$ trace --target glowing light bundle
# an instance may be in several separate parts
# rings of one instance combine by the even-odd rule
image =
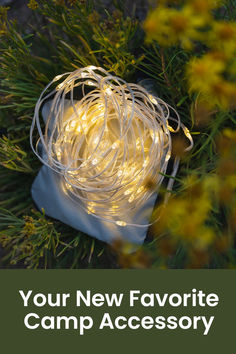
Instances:
[[[134,84],[129,84],[117,77],[111,75],[103,69],[91,66],[68,73],[56,76],[52,82],[47,85],[36,104],[35,113],[31,129],[31,144],[35,153],[42,162],[61,176],[61,188],[84,209],[89,213],[100,219],[113,223],[119,226],[134,225],[140,227],[148,226],[135,221],[131,223],[126,213],[134,213],[157,191],[163,180],[171,154],[171,132],[177,132],[182,128],[190,143],[187,149],[191,149],[193,142],[188,129],[181,123],[178,113],[161,99],[150,94],[141,86]],[[50,98],[52,99],[49,113],[44,128],[42,128],[40,113],[42,106]],[[176,174],[178,166],[178,159],[174,161],[172,176]],[[147,186],[150,179],[156,187],[151,189]],[[172,189],[173,179],[169,179],[168,189]],[[34,144],[35,128],[39,133]],[[51,85],[55,86],[51,92],[47,91]]]

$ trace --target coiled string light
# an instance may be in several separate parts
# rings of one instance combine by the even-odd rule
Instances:
[[[56,76],[47,86],[42,93],[36,105],[30,135],[32,149],[41,161],[50,168],[61,175],[62,188],[70,197],[78,202],[89,213],[100,219],[114,223],[120,226],[130,225],[140,227],[146,227],[151,224],[130,223],[127,213],[135,213],[159,188],[163,180],[171,154],[171,132],[178,132],[181,128],[191,143],[186,150],[191,150],[193,143],[192,138],[188,130],[181,122],[178,113],[161,99],[148,93],[143,87],[135,84],[129,84],[120,78],[111,75],[100,67],[89,66],[69,73]],[[40,114],[42,106],[50,98],[52,98],[50,109],[44,128],[42,128]],[[175,158],[173,166],[172,177],[176,175],[179,159]],[[146,186],[150,179],[157,187],[153,190]],[[168,183],[167,190],[172,190],[174,178],[170,178]],[[57,86],[49,94],[47,89],[56,82]],[[38,132],[35,144],[35,128]],[[171,122],[175,124],[175,129],[171,126]]]

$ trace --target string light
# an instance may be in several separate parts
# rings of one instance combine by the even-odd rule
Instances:
[[[147,202],[152,195],[157,192],[163,180],[171,154],[171,132],[178,132],[181,128],[190,142],[187,150],[191,150],[193,143],[190,132],[181,122],[178,113],[166,103],[156,96],[151,95],[142,87],[136,84],[129,84],[117,77],[110,74],[103,69],[91,66],[57,76],[47,86],[40,96],[35,108],[35,112],[30,135],[32,149],[42,162],[61,176],[62,189],[89,213],[100,219],[111,222],[119,226],[133,225],[144,228],[148,225],[130,223],[126,212],[134,212]],[[52,98],[50,110],[44,129],[41,120],[41,110],[42,106],[48,98]],[[179,159],[174,159],[172,177],[176,175]],[[50,92],[48,88],[63,77],[67,77]],[[151,189],[146,186],[147,180],[151,180],[157,188]],[[167,189],[171,190],[174,178],[170,178]],[[39,131],[35,142],[35,130]]]

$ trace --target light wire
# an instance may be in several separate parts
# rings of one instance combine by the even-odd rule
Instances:
[[[112,75],[100,67],[89,66],[72,72],[56,76],[44,89],[37,102],[30,132],[30,141],[32,149],[41,162],[62,176],[61,181],[63,190],[87,212],[100,219],[121,226],[147,227],[152,224],[133,223],[127,214],[134,214],[160,189],[172,152],[172,143],[171,134],[182,130],[190,143],[186,151],[192,148],[193,142],[190,132],[181,122],[179,115],[174,109],[158,97],[150,94],[142,86],[126,82],[120,78]],[[167,202],[179,164],[179,158],[175,156],[171,177],[168,182],[165,203]],[[45,101],[52,99],[48,116],[45,125],[42,120],[41,111]],[[49,93],[48,89],[56,83],[56,87]],[[150,181],[156,188],[147,188]]]

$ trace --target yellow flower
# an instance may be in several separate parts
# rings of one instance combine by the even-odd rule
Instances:
[[[204,15],[210,13],[210,11],[218,7],[222,2],[221,0],[187,0],[187,2],[192,8],[196,13]]]
[[[168,32],[168,29],[169,10],[164,7],[160,6],[150,13],[144,23],[144,28],[147,34],[148,39],[151,40],[158,40],[161,45],[166,44],[171,44],[171,42],[169,38],[164,34]]]
[[[230,139],[236,143],[236,131],[234,131],[228,128],[225,128],[223,131],[224,136],[225,136]]]
[[[220,74],[224,71],[225,65],[223,61],[219,59],[216,59],[213,55],[207,54],[200,58],[194,58],[188,63],[186,72],[187,74],[188,81],[190,92],[194,91],[206,94],[209,94],[213,85],[218,83],[221,78]]]
[[[222,78],[223,79],[220,79],[216,82],[211,85],[210,90],[210,94],[212,98],[213,102],[219,106],[223,109],[235,108],[236,106],[236,84],[227,81]]]
[[[0,36],[4,36],[6,34],[7,30],[7,14],[9,7],[6,7],[0,6]]]
[[[194,245],[196,249],[202,250],[207,249],[208,246],[213,243],[214,240],[216,235],[215,236],[214,230],[209,227],[204,226],[198,230],[198,236],[195,240]]]
[[[222,51],[226,56],[227,57],[232,57],[235,53],[236,55],[236,23],[232,22],[220,21],[218,21],[213,23],[212,30],[209,34],[208,44],[213,48],[219,51]]]
[[[30,0],[27,6],[31,9],[34,10],[38,8],[38,4],[37,1],[33,0]]]
[[[188,63],[186,73],[190,92],[195,92],[201,95],[199,96],[206,101],[208,101],[211,106],[217,106],[224,110],[236,107],[236,84],[232,82],[225,80],[223,75],[227,69],[226,63],[226,59],[222,53],[218,52],[212,52],[214,53],[209,53],[200,58],[194,58]]]
[[[183,48],[188,49],[192,49],[192,41],[201,40],[203,33],[202,35],[201,29],[206,25],[206,20],[203,15],[196,14],[190,6],[186,5],[182,9],[178,10],[173,8],[169,8],[162,6],[157,7],[154,11],[151,12],[144,23],[144,28],[147,34],[147,40],[157,40],[160,45],[171,45],[175,44],[180,43]]]

